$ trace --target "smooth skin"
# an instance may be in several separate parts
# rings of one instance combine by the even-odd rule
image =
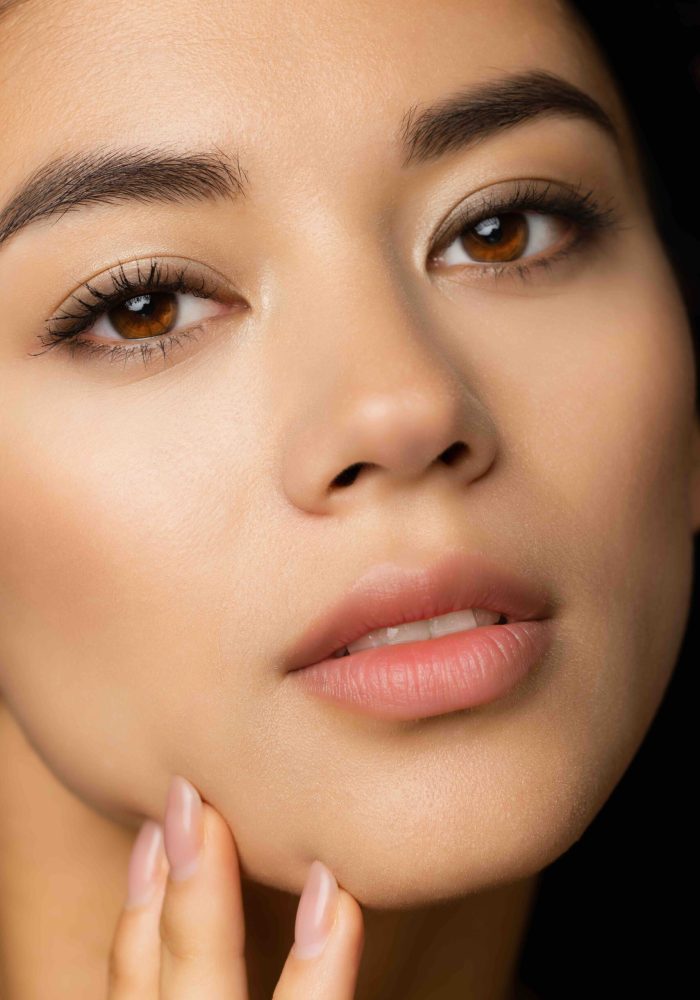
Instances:
[[[0,978],[10,1000],[93,1000],[103,994],[135,836],[144,821],[162,822],[172,776],[186,778],[230,831],[235,857],[220,825],[215,937],[235,942],[212,976],[239,962],[242,897],[249,996],[266,1000],[286,979],[299,896],[315,859],[327,867],[345,894],[347,919],[327,956],[309,974],[336,976],[331,989],[352,990],[361,909],[364,940],[355,991],[358,1000],[513,1000],[518,959],[539,874],[582,835],[634,758],[671,678],[688,619],[694,536],[700,528],[700,434],[691,330],[673,271],[654,226],[623,106],[598,53],[558,0],[351,0],[26,0],[0,16],[0,216],[32,174],[55,157],[108,149],[217,150],[245,173],[246,197],[94,203],[26,225],[0,245]],[[308,625],[378,562],[425,565],[452,547],[486,554],[552,593],[554,643],[532,674],[507,697],[476,709],[400,725],[368,719],[306,695],[284,671],[286,653]],[[181,300],[202,324],[200,334],[144,367],[59,348],[38,355],[47,325],[110,268],[151,259],[186,259],[213,280],[207,298]],[[522,277],[488,272],[453,239],[449,258],[433,258],[438,227],[464,205],[526,181],[591,191],[617,218],[599,239]],[[612,119],[620,141],[579,117],[544,115],[427,162],[405,165],[397,139],[408,112],[522,69],[557,74],[594,98]],[[144,916],[142,948],[158,953],[154,910]],[[549,255],[564,232],[547,217],[541,254]],[[84,338],[96,345],[115,335],[104,317]]]

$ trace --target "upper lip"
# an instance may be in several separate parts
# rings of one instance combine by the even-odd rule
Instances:
[[[551,597],[542,585],[496,563],[483,552],[465,553],[460,550],[449,550],[430,565],[413,567],[389,563],[375,565],[357,580],[346,595],[316,618],[294,644],[286,660],[286,670],[291,671],[317,663],[371,631],[470,608],[484,608],[505,615],[509,621],[523,621],[549,617],[552,609]]]

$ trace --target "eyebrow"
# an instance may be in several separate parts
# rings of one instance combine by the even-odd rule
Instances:
[[[12,12],[21,6],[27,0],[0,0],[0,18],[4,15]]]
[[[232,159],[216,146],[213,150],[200,153],[167,152],[161,149],[137,148],[80,152],[54,158],[34,171],[0,212],[0,247],[11,235],[35,222],[92,204],[212,201],[223,197],[232,200],[247,197],[249,180],[236,155]],[[401,167],[428,162],[453,151],[465,149],[490,136],[548,114],[574,116],[597,124],[620,145],[620,138],[609,116],[593,98],[557,75],[544,71],[527,71],[468,87],[422,109],[414,104],[403,117],[397,135],[398,146],[406,153]]]
[[[222,152],[179,154],[153,149],[136,148],[86,152],[58,157],[37,169],[14,195],[0,214],[0,246],[14,233],[34,222],[90,204],[110,204],[127,201],[146,203],[163,202],[170,203],[214,200],[220,198],[236,199],[245,194],[247,178],[237,159],[231,160]]]
[[[9,20],[11,15],[19,11],[21,14],[21,9],[27,4],[31,2],[31,0],[0,0],[0,21]]]
[[[595,99],[564,78],[545,70],[533,70],[502,77],[464,89],[418,112],[419,105],[412,106],[403,118],[400,133],[400,142],[406,151],[403,167],[413,163],[424,163],[458,149],[462,149],[506,129],[523,124],[541,116],[562,115],[586,120],[598,126],[621,148],[621,139],[611,118]]]

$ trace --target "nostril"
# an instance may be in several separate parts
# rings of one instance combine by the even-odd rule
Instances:
[[[332,486],[345,487],[351,485],[355,482],[362,468],[373,463],[353,463],[335,477],[331,484]],[[456,442],[445,450],[439,457],[440,461],[447,465],[454,465],[469,448],[463,442]]]
[[[332,486],[347,486],[352,484],[356,479],[358,474],[364,463],[356,463],[347,467],[347,468],[337,476],[336,476],[332,482]]]
[[[456,463],[467,450],[467,446],[460,442],[456,442],[445,450],[439,457],[442,462],[447,465],[452,465]]]

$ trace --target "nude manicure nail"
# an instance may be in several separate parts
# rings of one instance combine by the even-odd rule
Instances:
[[[187,879],[197,870],[203,839],[202,802],[197,790],[183,777],[177,775],[172,778],[169,786],[164,822],[164,845],[170,867],[170,877],[177,881]]]
[[[133,844],[129,862],[127,899],[124,907],[128,909],[148,904],[158,883],[158,875],[164,858],[163,839],[163,831],[161,825],[151,820],[145,820]]]
[[[312,958],[318,956],[324,949],[334,923],[339,895],[337,883],[331,872],[321,861],[315,860],[310,867],[296,914],[294,952],[298,958]]]

